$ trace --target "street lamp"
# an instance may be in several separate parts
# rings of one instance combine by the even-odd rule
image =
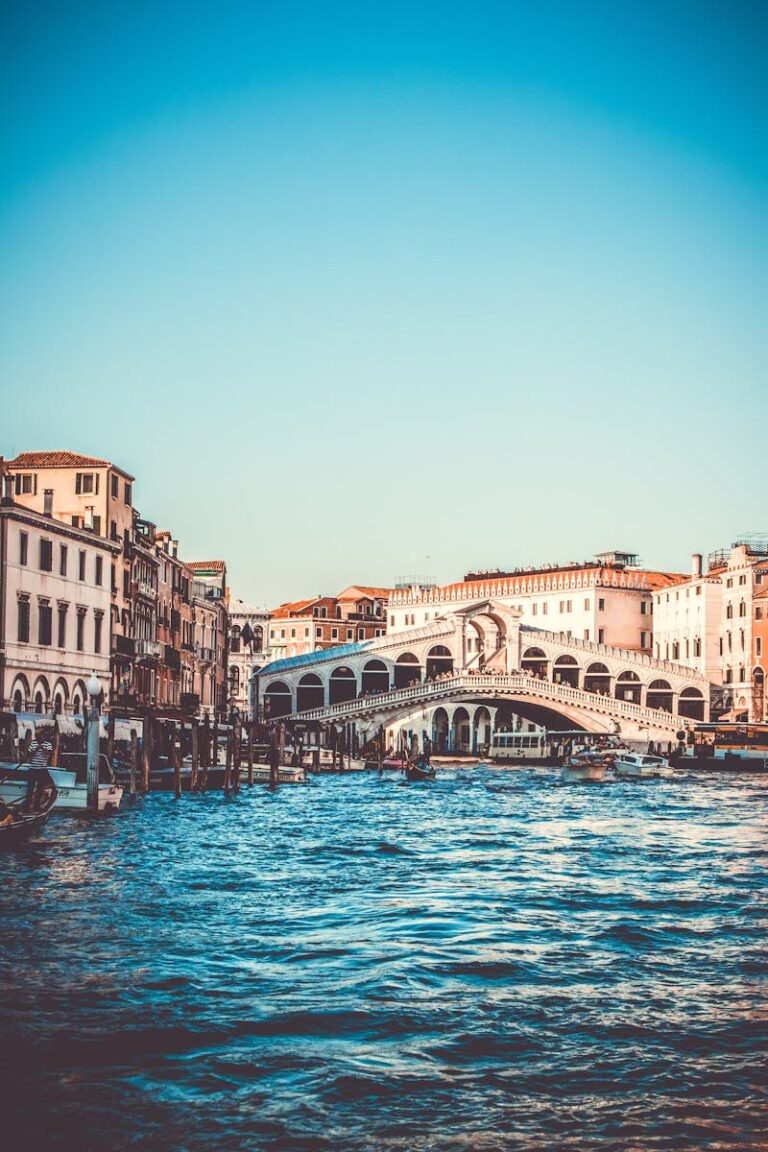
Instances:
[[[90,812],[98,812],[98,784],[99,732],[99,718],[98,701],[102,693],[102,687],[94,670],[86,685],[86,690],[90,699],[90,704],[87,713],[87,807]]]

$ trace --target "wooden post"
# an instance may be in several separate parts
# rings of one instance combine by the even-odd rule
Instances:
[[[254,723],[252,720],[248,722],[248,782],[249,786],[253,786],[253,729]]]
[[[210,761],[211,730],[208,716],[206,714],[203,732],[204,737],[202,767],[203,767],[201,791],[206,791],[208,783],[208,773]]]
[[[384,729],[382,724],[379,729],[377,744],[378,746],[378,769],[379,775],[383,775],[384,745]]]
[[[199,755],[198,740],[198,722],[196,718],[191,721],[191,764],[190,791],[196,791],[198,786]]]
[[[53,740],[52,751],[49,763],[51,767],[58,767],[60,751],[61,736],[57,725],[55,726]]]
[[[130,741],[130,775],[129,794],[133,797],[136,793],[137,758],[138,754],[137,739],[136,729],[132,727]]]
[[[242,753],[242,726],[239,719],[235,722],[234,731],[234,793],[239,794]]]
[[[278,769],[280,753],[279,748],[279,736],[276,728],[272,727],[270,731],[268,754],[268,758],[270,771],[270,788],[275,789],[278,784]]]
[[[176,727],[175,723],[171,723],[169,727],[170,733],[170,739],[169,750],[174,771],[174,784],[175,798],[179,799],[181,795],[181,756],[180,739],[177,743],[176,732]]]
[[[114,715],[111,711],[108,717],[107,734],[108,732],[107,746],[107,757],[110,767],[113,767],[115,736],[115,719]]]
[[[331,725],[330,732],[332,755],[332,771],[336,771],[337,761],[337,733],[334,725]]]
[[[211,755],[209,759],[209,766],[217,772],[219,764],[219,736],[218,719],[215,717],[212,733],[212,744]]]
[[[145,714],[143,721],[142,775],[142,789],[145,794],[149,789],[150,767],[150,761],[152,750],[152,721],[149,715]]]
[[[226,757],[224,779],[224,791],[226,796],[229,796],[230,791],[233,749],[233,734],[231,730],[227,732],[226,741]]]

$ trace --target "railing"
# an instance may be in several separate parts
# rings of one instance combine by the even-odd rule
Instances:
[[[195,645],[195,652],[199,659],[204,662],[213,663],[215,660],[215,654],[212,648],[203,646],[197,643]]]
[[[136,645],[136,659],[159,659],[161,655],[162,647],[158,641],[151,639],[137,639],[135,643]]]
[[[521,625],[521,641],[526,634],[566,647],[571,647],[598,655],[603,655],[617,659],[630,664],[637,663],[682,677],[688,680],[694,680],[708,683],[701,673],[687,666],[666,660],[662,660],[633,649],[626,649],[573,637],[568,637],[559,632],[539,628],[529,625]]]
[[[155,599],[157,596],[157,591],[150,582],[140,579],[136,579],[135,584],[137,593],[151,599]]]
[[[562,703],[572,703],[609,716],[635,720],[674,731],[687,719],[664,710],[652,709],[642,705],[523,675],[509,674],[481,674],[469,675],[460,673],[450,678],[418,684],[341,703],[291,714],[292,718],[308,721],[337,717],[347,717],[397,707],[410,701],[421,702],[453,695],[458,691],[476,693],[483,690],[510,695],[532,695],[545,700]]]

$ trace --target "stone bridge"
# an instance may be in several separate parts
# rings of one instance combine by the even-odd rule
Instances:
[[[594,731],[619,731],[634,738],[668,738],[685,722],[708,719],[710,684],[692,669],[636,651],[611,647],[520,624],[519,611],[490,601],[458,610],[428,623],[363,643],[350,644],[274,662],[255,673],[252,683],[252,711],[268,718],[288,717],[315,722],[355,720],[364,729],[412,716],[426,729],[445,722],[446,708],[462,707],[462,724],[467,701],[486,711],[491,727],[512,709],[515,715],[548,727],[582,727]]]

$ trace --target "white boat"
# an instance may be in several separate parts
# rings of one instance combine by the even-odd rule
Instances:
[[[305,784],[309,782],[307,774],[304,768],[291,766],[279,766],[277,772],[278,784]],[[255,783],[264,783],[269,784],[271,780],[271,771],[269,765],[261,764],[255,764],[253,768],[253,779]]]
[[[644,754],[628,752],[622,752],[616,759],[614,765],[617,776],[634,779],[644,779],[660,777],[665,774],[669,767],[668,761],[662,757],[650,754]]]
[[[367,766],[366,760],[348,756],[344,754],[342,768],[338,754],[334,759],[333,750],[314,746],[304,746],[303,751],[303,763],[307,766],[308,770],[323,773],[338,773],[350,771],[365,771]],[[315,759],[316,755],[318,763],[315,769]],[[290,749],[286,749],[287,754]]]
[[[584,781],[597,782],[604,780],[607,766],[606,757],[598,753],[576,754],[563,764],[562,771],[563,779],[569,782],[580,782]]]
[[[75,811],[87,811],[87,784],[85,772],[85,756],[80,756],[83,763],[48,769],[57,789],[57,796],[53,809]],[[26,795],[29,764],[0,764],[0,798],[9,803]],[[99,779],[98,804],[100,812],[118,811],[124,791],[115,781],[106,756],[99,755]]]

